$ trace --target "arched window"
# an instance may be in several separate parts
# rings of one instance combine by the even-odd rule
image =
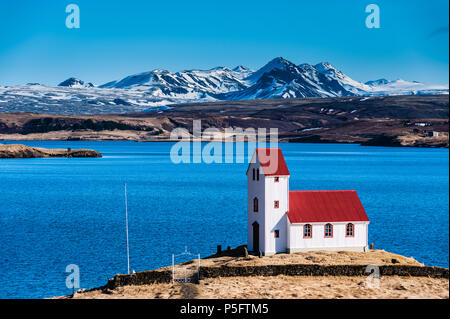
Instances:
[[[329,238],[333,237],[333,225],[328,223],[328,224],[325,225],[325,233],[324,237]]]
[[[258,199],[256,196],[253,200],[253,210],[254,212],[258,212]]]
[[[312,238],[312,226],[310,224],[306,224],[305,226],[304,224],[303,237],[304,238]]]
[[[354,224],[350,223],[349,222],[346,226],[346,237],[354,237]]]

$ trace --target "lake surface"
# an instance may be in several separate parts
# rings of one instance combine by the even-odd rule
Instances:
[[[104,158],[0,159],[0,298],[39,298],[72,293],[66,286],[66,265],[77,264],[80,270],[81,287],[88,288],[103,285],[116,273],[127,273],[124,195],[122,183],[127,182],[131,268],[138,272],[172,264],[172,255],[188,250],[203,257],[214,253],[218,244],[232,247],[246,243],[246,164],[172,164],[169,153],[173,143],[99,142],[28,142],[21,142],[29,146],[89,148],[103,152]],[[369,242],[375,244],[375,248],[410,256],[428,265],[449,267],[449,149],[362,147],[357,145],[329,144],[280,144],[291,174],[290,190],[312,190],[353,189],[357,191],[371,221],[369,228]]]

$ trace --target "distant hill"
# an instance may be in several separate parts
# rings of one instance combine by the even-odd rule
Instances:
[[[0,140],[125,140],[148,141],[169,141],[171,132],[176,128],[183,128],[191,132],[194,119],[202,121],[202,128],[217,128],[221,130],[228,128],[277,128],[280,142],[339,143],[356,143],[368,145],[401,146],[448,147],[449,115],[449,104],[448,95],[409,96],[367,97],[345,97],[253,100],[182,104],[169,109],[160,108],[156,111],[111,115],[102,114],[94,115],[73,115],[69,116],[28,113],[6,113],[0,115]]]

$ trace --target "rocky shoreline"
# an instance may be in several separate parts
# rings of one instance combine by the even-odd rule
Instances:
[[[30,147],[25,145],[19,144],[0,144],[0,158],[33,158],[56,157],[70,157],[95,158],[102,157],[102,154],[94,150],[86,149],[75,149],[73,150],[69,148],[67,149],[49,149],[37,147]]]

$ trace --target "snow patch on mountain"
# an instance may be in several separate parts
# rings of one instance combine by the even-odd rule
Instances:
[[[383,85],[389,83],[389,81],[383,78],[381,79],[368,81],[364,83],[367,85],[372,86],[376,86]]]
[[[348,91],[356,95],[362,95],[371,88],[367,85],[362,83],[354,80],[327,62],[322,62],[315,65],[314,68],[321,73],[337,81]]]
[[[369,91],[370,95],[413,95],[436,94],[448,94],[449,89],[448,85],[428,85],[415,81],[406,81],[402,79],[391,81],[386,80],[382,81],[378,80],[371,84],[371,90]]]

